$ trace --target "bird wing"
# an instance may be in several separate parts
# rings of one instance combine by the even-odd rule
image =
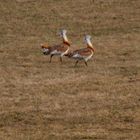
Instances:
[[[84,48],[76,50],[73,52],[73,55],[77,54],[81,56],[89,56],[91,54],[91,50],[88,48]]]

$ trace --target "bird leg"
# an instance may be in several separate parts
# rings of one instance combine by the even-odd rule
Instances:
[[[53,55],[52,53],[50,56],[50,61],[49,62],[51,63]]]
[[[86,66],[88,66],[87,62],[85,61],[84,61]]]
[[[78,60],[75,62],[75,65],[76,67],[79,61]]]
[[[62,64],[62,57],[60,55],[60,61]]]

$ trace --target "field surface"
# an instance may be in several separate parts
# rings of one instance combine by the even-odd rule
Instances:
[[[0,0],[0,140],[97,140],[140,140],[140,0]],[[61,42],[59,35],[59,30],[64,28],[68,30],[68,37],[72,44],[71,48],[74,49],[85,47],[83,40],[84,34],[90,34],[96,51],[92,59],[88,63],[88,68],[81,62],[76,68],[74,65],[75,61],[65,57],[61,65],[58,57],[54,57],[51,65],[49,62],[49,57],[43,55],[40,49],[40,44],[46,42],[50,44],[56,44]]]

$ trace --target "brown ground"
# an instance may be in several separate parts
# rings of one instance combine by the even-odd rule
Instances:
[[[140,140],[140,5],[139,0],[10,0],[1,0],[0,3],[0,89],[0,140],[62,140],[100,139],[105,140]],[[75,69],[74,64],[75,61],[65,58],[63,64],[60,63],[57,57],[54,57],[52,64],[48,63],[49,57],[42,55],[38,44],[46,41],[50,44],[59,42],[58,31],[63,28],[67,29],[69,38],[77,48],[83,47],[83,35],[87,33],[92,36],[92,41],[96,50],[94,57],[89,63],[88,68],[82,62]]]

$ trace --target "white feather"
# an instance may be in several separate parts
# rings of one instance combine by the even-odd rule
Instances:
[[[55,50],[51,52],[51,54],[58,55],[62,54],[61,53],[60,51]]]
[[[64,29],[60,31],[60,33],[61,37],[65,40],[64,41],[68,42],[68,39],[66,35],[67,31],[67,30]]]
[[[68,53],[69,49],[69,47],[66,51],[61,54],[61,57]]]
[[[94,47],[93,46],[91,42],[91,36],[90,35],[86,35],[85,37],[85,41],[90,47]]]
[[[46,48],[43,48],[43,52],[46,53],[50,50]]]

